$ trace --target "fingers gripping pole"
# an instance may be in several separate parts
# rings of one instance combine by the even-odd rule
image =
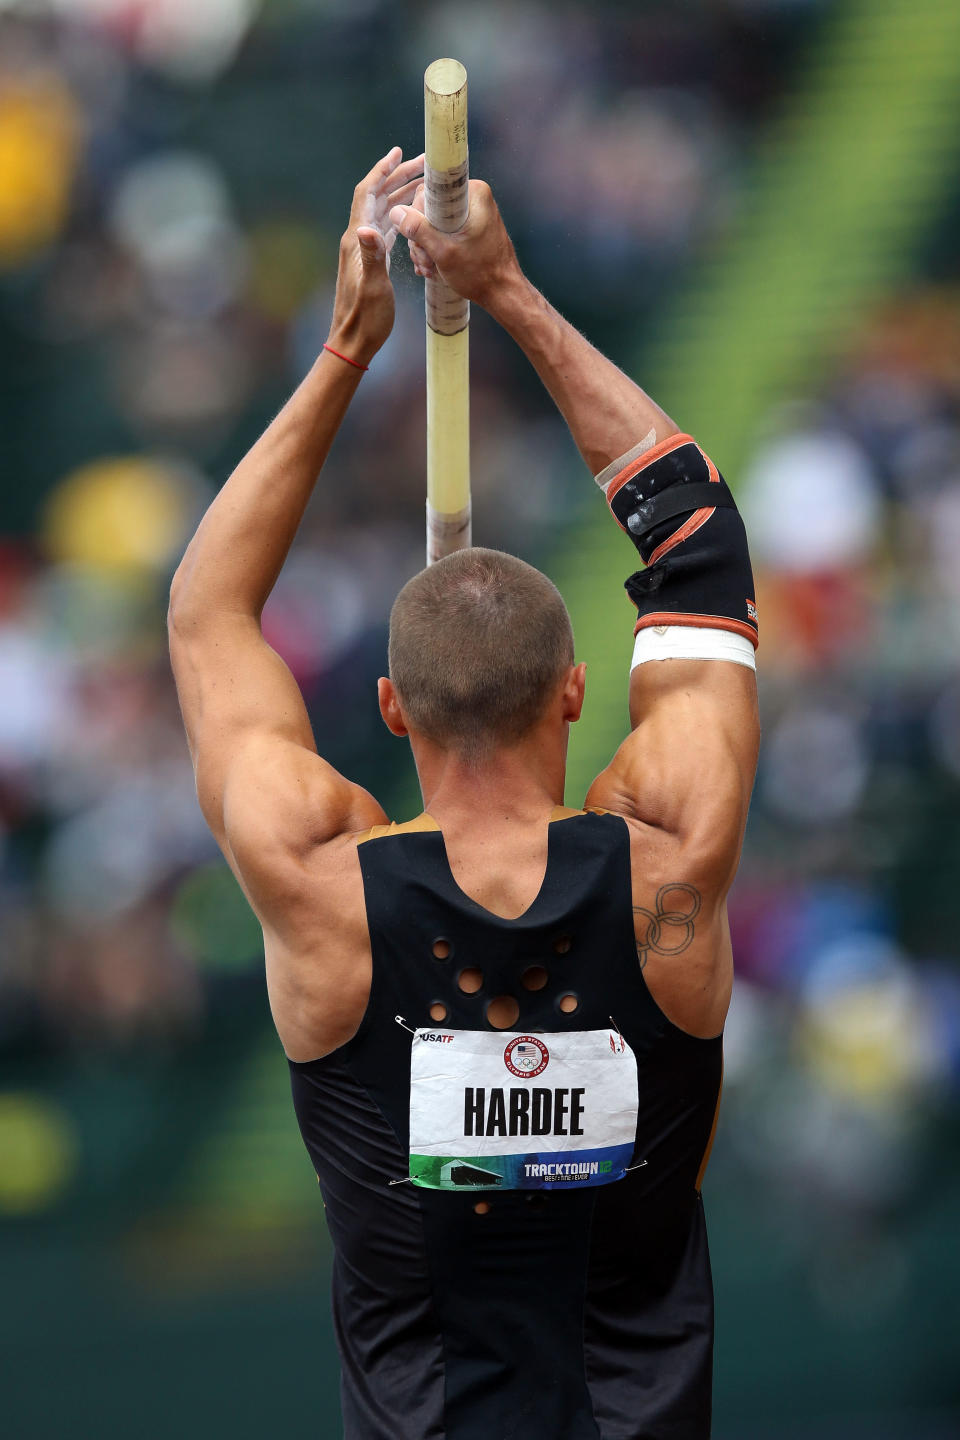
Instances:
[[[471,518],[469,448],[469,304],[439,279],[426,280],[427,402],[427,564],[471,544]],[[435,228],[451,233],[461,228],[468,216],[467,74],[460,61],[439,58],[426,69],[424,80],[425,120],[425,215]]]

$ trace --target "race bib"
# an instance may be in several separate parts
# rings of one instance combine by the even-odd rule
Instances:
[[[637,1072],[634,1054],[615,1030],[597,1030],[543,1035],[419,1029],[413,1035],[411,1062],[409,1177],[415,1184],[434,1189],[567,1189],[611,1183],[622,1178],[634,1151],[638,1104]]]

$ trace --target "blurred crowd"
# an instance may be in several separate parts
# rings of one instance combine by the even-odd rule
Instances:
[[[726,1040],[729,1123],[725,1161],[762,1176],[807,1212],[796,1233],[827,1307],[861,1322],[900,1302],[910,1277],[902,1229],[883,1232],[906,1203],[928,1198],[945,1163],[938,1141],[956,1111],[960,1077],[960,968],[957,964],[960,780],[960,347],[960,292],[946,287],[910,290],[881,307],[814,395],[770,415],[741,491],[757,574],[762,629],[761,686],[765,736],[745,858],[730,908],[739,981]],[[823,1218],[835,1233],[824,1245]]]

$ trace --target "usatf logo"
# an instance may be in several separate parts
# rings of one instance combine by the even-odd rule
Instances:
[[[454,1038],[453,1034],[434,1032],[421,1032],[415,1037],[422,1042],[439,1043],[443,1044],[452,1042]]]
[[[549,1054],[546,1046],[534,1036],[524,1035],[510,1040],[504,1052],[504,1062],[509,1072],[520,1078],[533,1078],[541,1074],[548,1064]]]

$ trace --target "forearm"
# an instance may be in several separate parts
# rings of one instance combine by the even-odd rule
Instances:
[[[234,471],[206,513],[183,558],[171,588],[171,614],[176,621],[193,623],[226,611],[258,617],[285,560],[326,457],[363,372],[324,351],[278,415]]]
[[[632,381],[569,324],[524,277],[489,187],[482,181],[470,181],[470,215],[463,229],[451,235],[435,229],[425,218],[422,188],[412,204],[393,207],[389,218],[408,239],[416,272],[428,279],[439,274],[456,293],[483,306],[517,342],[533,364],[564,417],[586,464],[594,475],[648,439],[650,446],[679,432],[670,418]]]
[[[639,387],[571,325],[548,302],[518,271],[515,279],[501,286],[486,308],[520,346],[530,360],[565,419],[583,459],[594,476],[653,432],[651,445],[678,433],[678,427]]]

